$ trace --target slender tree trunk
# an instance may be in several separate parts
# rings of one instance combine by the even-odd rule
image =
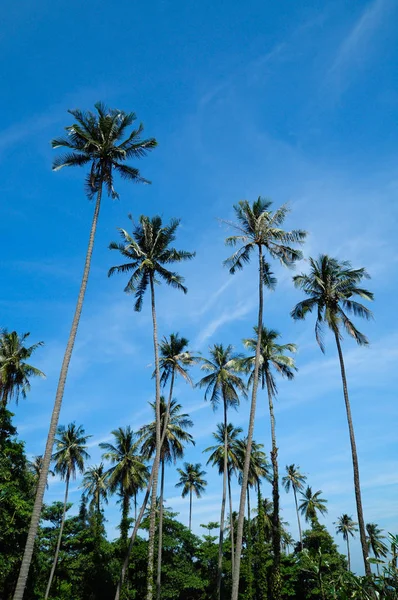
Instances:
[[[163,505],[164,485],[164,459],[162,459],[161,464],[162,471],[161,474],[161,491],[160,504],[159,521],[158,544],[157,578],[156,583],[156,588],[157,600],[160,600],[161,594],[161,568],[162,564],[163,526],[163,515],[164,509]],[[175,371],[173,367],[171,378],[169,396],[163,425],[161,449],[162,449],[167,432],[174,385],[175,375]]]
[[[69,475],[69,471],[66,476],[66,486],[65,493],[63,510],[58,539],[53,562],[48,582],[45,594],[44,600],[47,600],[49,595],[54,575],[58,560],[63,531],[65,519],[66,509],[68,497],[69,485],[70,473]]]
[[[150,520],[149,532],[148,553],[147,588],[146,600],[153,600],[154,551],[156,518],[156,504],[158,481],[158,475],[160,459],[161,443],[161,428],[160,405],[160,374],[159,361],[158,342],[157,325],[155,301],[154,277],[151,272],[150,277],[151,300],[153,327],[153,338],[155,361],[155,371],[156,393],[155,407],[156,411],[156,449],[155,456],[151,499]]]
[[[35,540],[39,524],[44,496],[55,436],[57,428],[68,370],[83,306],[88,280],[94,243],[100,208],[102,192],[102,183],[98,192],[90,234],[83,275],[73,320],[63,360],[47,439],[42,468],[40,475],[29,529],[20,570],[13,600],[22,600],[24,593],[31,563]]]
[[[260,353],[261,347],[261,333],[263,321],[263,272],[262,249],[259,245],[259,299],[258,322],[258,337],[256,346],[255,363],[251,405],[250,411],[247,441],[247,449],[242,476],[242,484],[240,498],[239,512],[235,553],[235,562],[233,575],[233,579],[231,600],[238,600],[239,588],[240,568],[244,519],[246,492],[248,484],[248,477],[250,462],[250,458],[256,410]]]
[[[222,500],[221,507],[219,541],[218,558],[217,577],[217,596],[218,600],[222,599],[221,598],[222,569],[223,555],[224,524],[225,520],[225,511],[227,487],[228,455],[228,451],[227,410],[227,402],[224,394],[223,393],[224,415],[224,457],[223,480]]]
[[[134,496],[134,507],[135,523],[137,520],[137,494],[135,491]]]
[[[189,516],[189,531],[191,531],[191,527],[192,511],[192,487],[190,490],[190,499]]]
[[[303,549],[302,538],[301,522],[300,521],[298,505],[297,499],[297,495],[296,491],[295,486],[293,486],[293,490],[295,502],[297,516],[299,533],[300,547],[300,551]]]
[[[134,544],[147,504],[151,492],[155,468],[155,462],[153,463],[146,491],[142,505],[134,526],[131,536],[125,559],[121,570],[119,579],[115,594],[115,600],[120,600],[120,596],[124,581],[127,572],[129,561]],[[165,439],[166,431],[167,430],[163,429],[160,446],[162,447]]]
[[[339,357],[341,372],[344,396],[350,439],[352,455],[355,495],[356,501],[358,522],[362,552],[366,575],[371,577],[371,568],[367,559],[368,557],[368,552],[366,540],[366,535],[365,524],[363,514],[358,460],[354,430],[348,393],[348,389],[345,370],[343,355],[338,331],[335,331],[335,338]]]
[[[271,429],[271,438],[272,442],[271,459],[273,470],[272,490],[273,500],[272,529],[273,560],[272,581],[272,596],[273,600],[279,600],[281,593],[280,559],[281,555],[281,537],[279,511],[279,483],[278,462],[277,458],[278,454],[278,449],[276,443],[275,420],[270,374],[267,369],[266,378],[269,406]]]
[[[229,470],[228,471],[228,491],[229,499],[230,521],[230,525],[231,547],[231,560],[232,574],[234,570],[234,561],[235,557],[234,548],[234,534],[233,511],[232,503],[231,480],[231,474]]]
[[[352,570],[351,569],[350,564],[350,551],[349,542],[348,533],[347,535],[347,551],[348,567],[348,571]]]
[[[164,474],[165,468],[164,457],[161,460],[161,480],[160,503],[159,515],[158,548],[157,576],[156,586],[157,596],[157,600],[160,600],[161,594],[161,577],[162,555],[162,547],[163,525],[163,509],[164,487]]]
[[[246,594],[247,600],[252,600],[253,596],[253,580],[252,557],[251,530],[251,517],[250,494],[250,486],[248,486],[247,491],[247,551],[248,573],[248,588]]]
[[[130,500],[128,495],[125,491],[123,495],[122,506],[122,517],[120,526],[121,534],[121,539],[124,545],[127,543],[128,533],[128,518],[130,506]]]

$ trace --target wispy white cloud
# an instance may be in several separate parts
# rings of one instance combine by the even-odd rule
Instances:
[[[252,298],[244,302],[240,302],[234,309],[224,311],[218,316],[210,321],[199,333],[195,341],[194,346],[199,348],[202,347],[205,342],[217,332],[219,328],[229,322],[241,319],[253,310],[256,305],[256,298]]]

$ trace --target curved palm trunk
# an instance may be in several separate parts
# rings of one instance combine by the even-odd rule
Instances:
[[[350,439],[352,455],[355,494],[357,510],[357,514],[361,545],[366,575],[371,577],[371,568],[367,559],[368,557],[368,550],[366,540],[366,535],[365,524],[363,514],[358,460],[354,430],[348,393],[348,389],[346,377],[344,361],[338,331],[335,331],[335,338],[339,357],[341,372],[346,410]]]
[[[161,592],[161,577],[162,555],[163,533],[163,513],[164,509],[163,505],[164,487],[164,459],[162,459],[161,466],[162,470],[161,475],[161,489],[160,502],[159,521],[158,544],[158,551],[157,574],[156,586],[157,600],[160,600]],[[162,438],[160,446],[162,448],[166,433],[170,414],[170,408],[172,400],[175,376],[175,370],[173,369],[171,378],[169,396],[168,402],[165,415],[162,434]]]
[[[227,414],[227,403],[225,397],[223,398],[224,410],[224,457],[223,480],[222,501],[221,506],[220,525],[218,557],[217,578],[217,598],[220,600],[221,596],[222,571],[223,551],[224,527],[227,484],[228,458],[228,447]]]
[[[272,492],[273,498],[272,531],[273,558],[272,589],[272,594],[273,600],[279,600],[281,592],[280,567],[281,543],[281,538],[279,512],[279,486],[278,463],[277,457],[278,451],[276,444],[275,419],[271,384],[268,371],[266,373],[266,378],[269,406],[271,429],[271,438],[272,442],[271,459],[273,470]]]
[[[253,582],[252,559],[252,555],[251,532],[251,517],[250,494],[250,488],[248,485],[247,492],[247,550],[248,572],[248,587],[246,595],[247,600],[252,600],[253,596]]]
[[[349,538],[347,533],[347,551],[348,567],[348,571],[352,570],[351,569],[350,564],[350,555]]]
[[[158,341],[156,312],[155,301],[154,277],[151,273],[150,280],[153,329],[153,338],[155,361],[156,402],[155,406],[156,410],[156,449],[154,463],[151,501],[148,551],[147,589],[147,600],[153,600],[153,587],[154,557],[155,529],[156,525],[156,504],[159,464],[160,464],[161,438],[160,398],[160,373],[159,364]]]
[[[237,531],[237,536],[235,554],[235,562],[233,574],[233,579],[231,600],[238,600],[241,556],[246,492],[248,484],[248,477],[250,462],[250,458],[256,410],[260,353],[261,347],[261,335],[263,316],[263,274],[262,249],[259,245],[259,286],[258,337],[256,347],[254,377],[253,382],[251,406],[250,411],[247,441],[247,449],[242,476],[242,484],[240,498],[239,513]]]
[[[192,487],[190,490],[190,500],[189,517],[189,531],[191,531],[192,513]]]
[[[230,522],[230,526],[231,548],[231,560],[232,574],[234,571],[234,561],[235,557],[234,548],[234,533],[233,512],[232,503],[231,480],[231,474],[229,470],[228,471],[228,490],[229,500]]]
[[[44,600],[47,600],[49,595],[54,575],[58,560],[59,553],[62,537],[65,519],[66,509],[68,497],[70,475],[68,471],[66,478],[66,486],[65,493],[63,510],[58,539],[53,562],[48,582],[45,594]]]
[[[18,579],[13,600],[22,600],[28,576],[33,553],[34,545],[40,519],[44,494],[46,487],[48,473],[51,460],[53,446],[59,418],[68,370],[83,306],[89,275],[96,231],[99,215],[102,192],[102,182],[97,193],[97,197],[90,234],[83,275],[73,320],[63,360],[51,419],[41,471],[37,488],[34,506]]]
[[[297,515],[298,525],[299,532],[300,548],[300,552],[303,548],[302,539],[302,532],[298,506],[296,489],[294,485],[292,486],[293,490],[295,502],[296,511]]]
[[[162,554],[162,547],[163,525],[163,508],[164,486],[164,473],[165,469],[164,458],[161,458],[161,485],[160,498],[159,521],[159,528],[158,535],[159,539],[158,544],[158,552],[157,575],[156,586],[157,600],[160,600],[161,594],[161,576]]]
[[[128,494],[124,493],[122,503],[122,517],[120,526],[121,534],[121,539],[123,544],[127,543],[128,531],[128,518],[130,506],[130,500]]]

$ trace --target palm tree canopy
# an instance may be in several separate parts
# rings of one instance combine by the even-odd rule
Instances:
[[[266,387],[268,378],[272,395],[275,396],[277,392],[277,386],[271,368],[284,377],[290,380],[294,378],[294,373],[297,369],[293,358],[286,355],[286,352],[295,353],[297,350],[296,344],[290,343],[281,345],[276,342],[280,337],[280,333],[275,330],[267,328],[263,326],[261,333],[261,343],[259,363],[259,379],[263,389]],[[249,384],[251,386],[254,376],[255,356],[258,332],[258,328],[254,326],[255,338],[248,338],[243,340],[243,344],[248,350],[254,354],[241,360],[241,367],[250,373]]]
[[[302,501],[299,507],[300,513],[304,516],[306,521],[311,521],[317,519],[317,512],[322,513],[320,514],[325,515],[328,511],[326,507],[327,500],[320,497],[323,491],[319,490],[313,494],[311,486],[307,486],[305,492],[301,492],[302,494]]]
[[[187,349],[189,342],[186,338],[180,337],[178,333],[171,333],[169,337],[164,336],[159,345],[161,380],[162,387],[166,385],[172,373],[180,375],[184,380],[193,385],[193,383],[188,371],[189,367],[194,365],[198,361],[198,357],[193,356]]]
[[[379,528],[377,524],[373,523],[366,524],[367,538],[368,550],[373,552],[375,558],[384,557],[387,555],[388,551],[387,547],[382,540],[386,538],[383,534],[383,530]]]
[[[338,519],[336,523],[335,522],[336,528],[336,533],[343,535],[343,538],[346,542],[350,536],[355,537],[355,532],[358,531],[357,527],[357,523],[351,518],[353,517],[346,514],[342,514]]]
[[[129,261],[121,265],[112,267],[108,273],[108,277],[116,273],[132,273],[124,291],[128,293],[134,293],[136,298],[135,307],[136,312],[141,310],[145,292],[151,280],[158,284],[160,279],[173,287],[187,293],[187,289],[183,284],[184,278],[175,272],[169,270],[164,266],[176,262],[191,260],[196,254],[179,250],[169,246],[175,239],[175,234],[180,222],[178,219],[172,219],[169,225],[163,227],[161,217],[157,216],[150,218],[141,214],[138,224],[134,224],[131,236],[125,229],[119,229],[123,243],[112,242],[109,247],[112,250],[117,250]]]
[[[218,468],[219,474],[223,474],[224,470],[224,441],[225,427],[224,423],[219,423],[217,426],[217,430],[212,435],[216,442],[216,444],[205,449],[203,452],[210,452],[210,455],[207,461],[207,465],[211,464]],[[232,423],[228,423],[227,428],[227,466],[230,473],[239,469],[239,457],[238,455],[239,449],[238,445],[239,437],[243,430],[239,427],[234,427]]]
[[[91,498],[90,507],[98,506],[102,499],[107,505],[108,501],[108,483],[109,473],[105,471],[104,463],[101,462],[99,465],[90,466],[84,474],[81,488],[84,490],[84,497]]]
[[[114,444],[104,442],[99,444],[100,448],[106,451],[102,455],[104,460],[110,461],[113,465],[107,472],[109,479],[109,489],[112,494],[118,491],[122,496],[126,494],[132,496],[145,487],[149,476],[148,469],[144,461],[145,460],[140,451],[140,442],[137,435],[133,431],[129,425],[125,428],[120,427],[111,432],[115,439]]]
[[[161,458],[166,462],[174,462],[183,457],[185,444],[189,443],[195,445],[194,437],[185,429],[193,427],[193,423],[188,414],[181,413],[182,405],[177,403],[174,398],[170,404],[170,409],[165,438],[161,452]],[[156,419],[153,422],[140,428],[138,432],[139,440],[142,455],[149,459],[154,456],[156,448]],[[163,430],[167,409],[167,404],[164,397],[160,396],[161,432]],[[153,411],[156,415],[156,405],[153,401],[150,405]]]
[[[95,104],[96,113],[73,110],[67,111],[75,118],[75,123],[65,128],[67,132],[67,137],[54,139],[51,147],[66,149],[66,153],[56,158],[53,164],[53,170],[58,170],[67,166],[84,166],[91,163],[91,168],[86,180],[88,196],[92,197],[98,190],[102,183],[106,184],[108,195],[116,199],[118,195],[114,188],[113,174],[114,170],[124,179],[135,182],[150,183],[141,176],[139,170],[124,163],[130,159],[139,159],[157,146],[155,138],[142,139],[143,125],[141,124],[136,128],[126,133],[136,120],[136,115],[115,109],[110,109],[101,103]]]
[[[264,451],[263,452],[264,445],[258,443],[254,440],[252,440],[252,444],[250,458],[248,480],[248,484],[251,488],[261,483],[261,479],[264,478],[271,483],[272,479],[270,469],[270,464]],[[242,481],[242,474],[244,466],[245,458],[247,451],[247,439],[241,439],[236,442],[237,448],[237,452],[239,464],[238,468],[240,472],[239,477],[240,486]]]
[[[250,204],[247,200],[241,201],[234,207],[237,223],[226,222],[238,231],[238,235],[226,237],[226,245],[241,247],[230,257],[223,262],[229,268],[231,275],[243,268],[245,264],[249,262],[252,251],[258,247],[264,248],[271,258],[277,259],[285,266],[291,266],[302,257],[302,252],[294,248],[289,244],[302,244],[305,240],[307,233],[302,230],[285,231],[281,227],[289,211],[288,207],[284,205],[274,211],[271,210],[272,201],[259,197],[256,201]],[[263,255],[263,282],[266,287],[275,288],[276,280],[271,272],[270,267]]]
[[[372,302],[374,294],[360,286],[362,280],[370,278],[365,268],[353,269],[349,261],[339,261],[326,255],[320,255],[317,260],[309,258],[310,270],[309,274],[301,274],[293,277],[294,285],[305,293],[309,297],[297,304],[291,312],[291,316],[296,320],[305,318],[307,314],[315,310],[317,315],[315,328],[316,340],[324,353],[323,332],[324,323],[341,338],[340,325],[342,324],[348,334],[360,345],[367,345],[368,341],[365,335],[360,332],[349,318],[349,314],[367,319],[372,317],[371,311],[361,303],[355,300],[356,296]]]
[[[17,404],[20,396],[25,399],[27,393],[30,389],[30,377],[45,377],[44,373],[35,367],[26,362],[38,347],[42,346],[44,342],[39,342],[30,346],[24,345],[31,333],[25,333],[19,336],[16,331],[8,332],[6,329],[0,332],[0,400],[5,405],[10,399],[14,398]]]
[[[184,463],[185,472],[183,469],[177,469],[180,476],[180,481],[174,486],[177,487],[182,488],[182,498],[186,497],[191,492],[195,493],[196,497],[200,498],[205,489],[207,482],[204,478],[206,472],[201,469],[201,464],[199,463],[191,464],[193,463]]]
[[[205,388],[205,400],[209,399],[214,409],[216,409],[221,399],[229,406],[236,407],[239,403],[239,394],[247,398],[247,387],[243,380],[239,375],[242,370],[240,365],[241,355],[233,352],[233,348],[230,344],[226,347],[222,344],[214,344],[214,346],[209,348],[210,359],[201,358],[201,369],[209,373],[200,380],[197,384],[200,388]]]
[[[87,446],[87,441],[90,436],[86,435],[83,426],[78,426],[73,422],[66,427],[61,425],[57,430],[57,436],[54,441],[55,445],[55,450],[52,456],[54,463],[54,471],[63,479],[71,477],[75,480],[77,472],[84,473],[84,461],[90,458],[86,450]]]
[[[282,479],[282,485],[288,494],[291,488],[296,491],[302,490],[307,477],[300,473],[300,467],[294,464],[286,465],[286,475]]]

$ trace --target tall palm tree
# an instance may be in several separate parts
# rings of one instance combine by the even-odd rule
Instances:
[[[180,476],[180,480],[175,487],[182,488],[182,497],[184,498],[189,494],[190,501],[189,516],[189,529],[191,532],[192,516],[192,497],[194,492],[198,499],[204,493],[207,483],[203,478],[206,474],[206,472],[201,470],[201,464],[199,463],[191,464],[193,463],[184,463],[185,472],[183,469],[177,469]]]
[[[161,449],[160,463],[161,469],[161,480],[159,504],[158,559],[157,582],[157,597],[160,598],[161,582],[162,545],[163,527],[164,480],[166,463],[176,463],[177,459],[182,458],[184,453],[184,445],[188,443],[195,445],[195,441],[187,429],[193,427],[193,423],[188,414],[181,414],[182,405],[173,400],[166,405],[165,398],[161,395],[161,429],[165,434]],[[155,403],[149,403],[155,414],[155,421],[142,427],[138,432],[142,445],[141,450],[144,456],[149,459],[153,457],[156,451],[156,407]]]
[[[167,268],[170,264],[192,259],[196,254],[185,251],[180,251],[171,246],[175,239],[177,229],[180,223],[179,219],[173,219],[169,225],[163,226],[161,217],[157,216],[151,218],[142,215],[139,219],[139,224],[134,224],[132,235],[123,229],[119,230],[122,239],[121,243],[112,242],[109,246],[111,250],[118,250],[128,262],[110,269],[109,276],[115,273],[132,273],[124,290],[129,293],[135,293],[135,310],[140,311],[142,307],[145,293],[150,287],[153,330],[153,339],[155,363],[156,402],[156,450],[153,466],[151,502],[151,514],[149,532],[148,562],[147,600],[153,600],[153,578],[155,527],[155,513],[161,445],[160,389],[161,384],[155,294],[155,283],[162,281],[175,288],[187,293],[187,288],[183,285],[184,278]]]
[[[232,423],[228,423],[226,430],[227,444],[227,478],[229,502],[229,513],[231,516],[233,512],[232,503],[231,479],[233,472],[237,472],[239,468],[239,457],[237,453],[239,449],[237,444],[239,437],[243,430],[239,427],[234,427]],[[205,449],[204,452],[209,452],[211,453],[207,461],[207,465],[211,464],[217,467],[219,473],[224,475],[225,467],[225,427],[224,423],[219,423],[216,430],[213,434],[216,444]],[[232,566],[234,563],[234,526],[233,519],[230,519],[231,558]]]
[[[91,498],[90,505],[91,508],[95,508],[98,516],[101,512],[101,500],[108,505],[108,487],[109,471],[105,471],[104,463],[101,462],[99,465],[90,466],[85,472],[83,477],[82,486],[85,498]]]
[[[245,200],[234,206],[237,222],[232,224],[237,234],[226,239],[227,245],[240,247],[224,264],[228,267],[232,275],[249,263],[253,251],[257,251],[259,272],[258,289],[259,298],[257,331],[261,331],[263,324],[263,287],[275,287],[276,281],[265,258],[264,253],[268,254],[271,258],[278,259],[284,266],[291,266],[302,257],[302,253],[288,244],[304,243],[306,232],[299,230],[285,231],[281,228],[288,213],[288,206],[283,206],[273,212],[271,208],[271,202],[260,197],[251,204]],[[231,600],[238,600],[241,551],[242,545],[244,517],[251,447],[253,435],[256,409],[261,340],[259,335],[256,346],[256,354],[248,432],[248,451],[245,462],[241,487],[235,562],[233,576],[232,595]],[[278,600],[280,595],[275,582],[274,599]]]
[[[103,442],[98,445],[105,451],[102,456],[104,460],[110,461],[113,466],[107,471],[108,488],[111,494],[117,492],[121,498],[122,506],[122,517],[120,526],[122,542],[126,543],[128,534],[129,522],[130,501],[133,496],[136,504],[136,496],[139,491],[145,488],[148,478],[148,469],[145,463],[145,459],[140,450],[140,441],[137,435],[132,430],[130,426],[123,428],[121,427],[111,432],[114,437],[114,443]]]
[[[86,450],[87,446],[87,441],[90,436],[85,435],[84,427],[71,423],[65,429],[65,426],[59,426],[57,432],[58,437],[55,440],[55,450],[52,456],[54,463],[54,471],[66,482],[63,510],[58,539],[53,562],[45,594],[45,600],[47,600],[49,595],[57,563],[65,520],[65,516],[68,498],[69,486],[70,478],[75,479],[77,472],[84,473],[84,461],[90,458]]]
[[[326,506],[327,500],[320,497],[323,491],[319,490],[313,494],[312,487],[307,485],[305,492],[301,492],[302,500],[299,509],[301,513],[305,518],[306,522],[311,522],[312,525],[316,524],[318,520],[317,515],[317,511],[324,516],[328,511]]]
[[[34,457],[33,461],[29,461],[28,466],[30,471],[33,475],[35,477],[36,485],[37,485],[40,478],[41,471],[43,467],[43,457],[40,455]],[[55,474],[53,470],[49,469],[49,470],[48,474],[52,476],[56,475]],[[47,481],[46,488],[47,490],[48,488],[48,483]]]
[[[353,521],[352,517],[344,513],[340,516],[335,524],[336,526],[336,534],[343,534],[343,539],[346,541],[347,545],[348,570],[351,571],[350,561],[350,557],[349,536],[355,537],[354,533],[359,530],[356,528],[357,523]]]
[[[169,418],[172,401],[175,379],[177,375],[181,376],[185,381],[193,385],[188,369],[196,363],[198,359],[187,349],[189,342],[186,338],[180,337],[178,333],[171,333],[169,337],[164,336],[159,345],[159,361],[161,376],[160,381],[164,389],[170,378],[169,395],[166,411],[162,419],[162,431],[167,430],[167,426]],[[161,573],[163,538],[163,499],[164,461],[161,461],[162,471],[161,475],[162,479],[161,487],[159,525],[158,538],[158,553],[157,568],[156,591],[157,600],[160,600],[161,592]]]
[[[277,331],[263,326],[259,337],[258,328],[254,328],[256,337],[243,340],[245,346],[252,354],[241,362],[250,372],[249,384],[253,385],[253,378],[255,374],[256,350],[257,342],[260,337],[260,353],[258,371],[258,376],[262,389],[266,388],[267,390],[270,418],[272,447],[271,454],[271,460],[273,468],[273,477],[272,481],[273,493],[273,554],[274,561],[273,566],[274,578],[279,580],[281,544],[281,532],[279,510],[279,484],[278,451],[276,439],[275,419],[273,401],[277,394],[277,387],[273,371],[290,380],[293,379],[296,368],[294,359],[286,354],[296,352],[296,345],[291,343],[282,345],[278,343],[280,335]]]
[[[35,539],[38,528],[52,450],[61,408],[67,375],[84,301],[87,286],[102,195],[103,186],[112,198],[118,197],[114,187],[114,173],[118,173],[122,178],[135,182],[150,183],[140,176],[139,170],[127,164],[126,160],[142,158],[158,145],[154,138],[141,139],[143,128],[142,124],[126,133],[136,119],[135,114],[107,108],[99,102],[95,106],[96,113],[75,110],[69,111],[76,122],[66,128],[67,136],[53,140],[52,145],[54,149],[63,148],[67,152],[57,157],[53,164],[53,170],[57,171],[65,167],[80,167],[89,165],[90,169],[86,179],[86,187],[89,198],[96,196],[96,200],[81,284],[59,378],[44,456],[42,473],[39,482],[20,572],[13,600],[22,600],[32,557]]]
[[[231,345],[225,347],[221,344],[216,344],[209,349],[210,359],[202,358],[201,369],[207,373],[197,384],[200,388],[205,388],[205,400],[209,400],[214,411],[222,401],[223,408],[224,442],[224,449],[223,486],[221,507],[219,541],[217,580],[217,596],[219,600],[221,596],[223,544],[225,521],[225,510],[227,489],[228,467],[228,408],[232,406],[236,408],[239,403],[239,394],[247,398],[246,386],[239,374],[241,370],[239,362],[241,356],[234,353]]]
[[[25,333],[19,336],[16,331],[9,332],[6,330],[0,331],[0,414],[6,407],[8,402],[14,398],[17,404],[20,396],[25,399],[28,391],[30,391],[30,378],[35,377],[45,377],[44,373],[27,362],[38,347],[42,346],[44,342],[39,342],[30,346],[24,345],[31,333]]]
[[[282,479],[282,483],[286,492],[289,493],[291,488],[293,490],[298,524],[300,545],[300,550],[302,550],[302,533],[297,498],[297,492],[302,490],[306,481],[307,477],[300,472],[300,467],[293,464],[290,465],[286,465],[286,475]]]
[[[367,538],[368,552],[372,552],[375,558],[378,559],[381,557],[386,557],[388,553],[388,549],[382,540],[386,538],[383,534],[382,536],[383,530],[379,528],[377,524],[373,523],[367,523],[366,526]],[[377,571],[379,574],[379,566],[377,563]]]
[[[360,346],[369,344],[367,338],[358,330],[350,319],[349,314],[367,319],[372,317],[371,311],[361,303],[354,299],[358,297],[367,300],[373,300],[373,294],[360,286],[363,279],[368,279],[369,275],[364,268],[353,269],[348,261],[339,261],[326,255],[320,255],[317,260],[309,258],[310,270],[309,274],[300,274],[293,278],[295,286],[303,291],[308,297],[296,305],[291,314],[295,320],[304,319],[309,312],[316,311],[315,335],[320,348],[324,353],[323,332],[324,323],[328,326],[334,335],[339,358],[352,455],[355,494],[359,529],[365,573],[370,576],[371,570],[368,560],[368,551],[363,513],[358,460],[353,422],[352,418],[344,360],[341,344],[342,336],[341,331],[342,327]]]

